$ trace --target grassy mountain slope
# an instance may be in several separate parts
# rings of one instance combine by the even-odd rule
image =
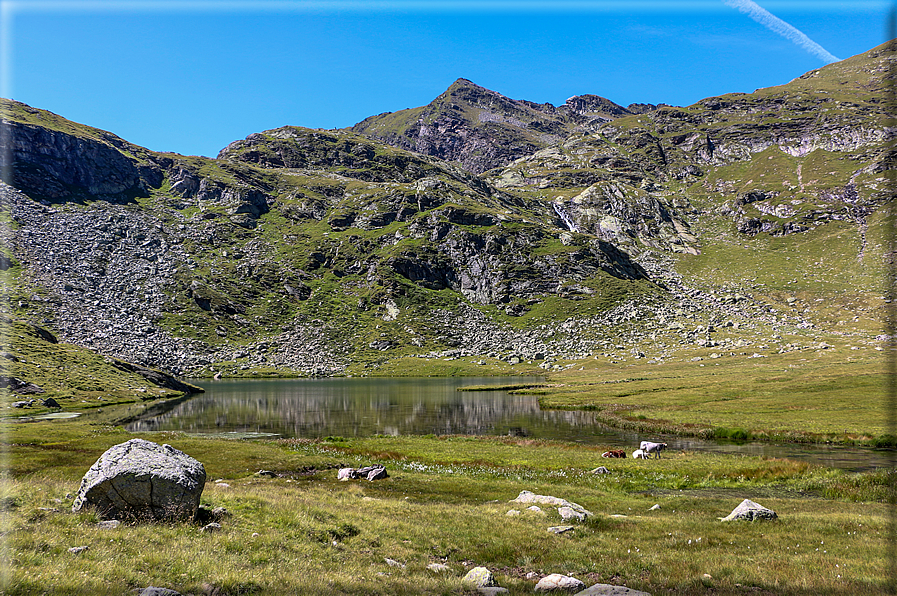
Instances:
[[[353,131],[282,127],[233,142],[215,159],[150,152],[108,134],[14,102],[3,102],[5,138],[10,139],[15,185],[1,187],[7,228],[3,244],[8,317],[43,324],[68,342],[181,374],[361,374],[431,369],[437,361],[453,363],[433,370],[492,371],[559,369],[617,346],[660,360],[682,355],[694,347],[763,345],[765,335],[821,341],[820,333],[855,334],[870,342],[876,330],[885,248],[885,98],[888,46],[883,46],[774,88],[710,98],[687,107],[622,108],[595,95],[573,98],[561,107],[511,100],[461,79],[426,108],[375,117]],[[464,168],[460,152],[439,157],[406,150],[412,120],[430,129],[429,142],[446,147],[476,136],[518,159],[477,177],[485,162]],[[710,330],[725,324],[744,336],[717,340]],[[475,128],[439,128],[446,118]]]

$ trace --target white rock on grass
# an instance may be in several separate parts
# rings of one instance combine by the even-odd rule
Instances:
[[[487,568],[478,566],[470,570],[464,577],[461,582],[463,587],[467,589],[477,589],[482,588],[495,587],[496,583],[493,574]]]
[[[572,577],[559,574],[551,574],[541,579],[535,587],[535,592],[574,592],[582,590],[586,586],[582,581]]]
[[[631,589],[624,586],[620,586],[608,584],[596,584],[575,594],[574,596],[651,596],[651,594],[646,592]]]
[[[743,520],[751,521],[760,520],[773,520],[777,519],[777,514],[773,511],[754,502],[748,499],[744,499],[729,515],[724,518],[718,518],[722,521]]]
[[[567,521],[573,520],[580,521],[584,521],[588,516],[587,512],[581,511],[577,511],[570,507],[558,507],[558,512],[562,519],[562,520]]]
[[[161,445],[141,439],[134,439],[112,447],[102,454],[84,476],[72,507],[73,513],[93,505],[101,517],[114,518],[195,519],[206,478],[206,474],[202,463],[169,445]]]
[[[568,507],[575,511],[586,514],[587,517],[593,514],[578,504],[557,497],[545,495],[539,495],[525,490],[520,493],[516,499],[509,501],[512,503],[527,504],[548,505],[560,508],[563,507]]]
[[[450,571],[450,566],[440,563],[432,563],[427,565],[427,569],[435,573],[440,573]]]

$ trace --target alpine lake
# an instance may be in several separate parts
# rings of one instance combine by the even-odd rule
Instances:
[[[179,431],[191,434],[226,437],[278,437],[291,438],[362,437],[380,435],[508,435],[603,446],[632,452],[642,440],[665,441],[671,451],[712,451],[800,460],[852,471],[864,471],[889,467],[887,451],[847,446],[711,441],[679,436],[641,436],[633,432],[616,430],[596,422],[592,411],[541,410],[536,396],[515,394],[506,390],[462,391],[462,387],[491,385],[504,386],[538,383],[539,379],[528,377],[482,377],[404,378],[244,379],[187,379],[206,391],[149,408],[126,425],[128,431]]]

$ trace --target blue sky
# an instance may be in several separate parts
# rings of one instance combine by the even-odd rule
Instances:
[[[595,93],[622,105],[639,102],[687,105],[708,96],[778,85],[826,64],[820,57],[736,7],[751,0],[508,1],[498,0],[361,1],[195,0],[0,0],[0,94],[110,132],[154,150],[213,157],[228,143],[252,133],[285,125],[331,128],[348,127],[370,115],[427,104],[460,76],[512,98],[559,105],[572,95]],[[891,2],[872,0],[756,1],[840,60],[884,43]]]

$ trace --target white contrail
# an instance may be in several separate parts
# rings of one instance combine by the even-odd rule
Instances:
[[[772,14],[751,0],[723,0],[725,4],[745,13],[757,22],[774,32],[788,39],[809,52],[817,56],[827,63],[836,62],[840,60],[793,26]]]

